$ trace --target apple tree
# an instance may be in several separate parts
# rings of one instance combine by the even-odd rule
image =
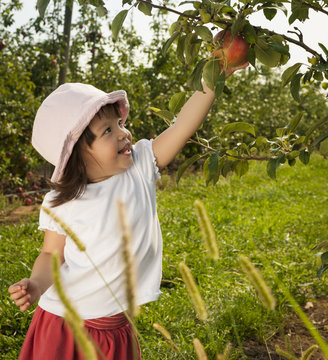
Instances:
[[[218,49],[227,46],[214,36],[223,29],[224,33],[231,33],[233,43],[239,36],[248,43],[247,60],[255,71],[262,72],[262,67],[277,68],[286,64],[290,58],[289,45],[294,44],[301,48],[309,55],[307,64],[294,63],[282,72],[281,86],[288,86],[295,102],[301,106],[307,94],[306,85],[314,82],[320,83],[323,91],[328,89],[328,50],[325,44],[319,43],[320,51],[317,51],[303,41],[303,35],[299,29],[292,26],[296,20],[304,22],[308,19],[310,10],[328,15],[328,5],[326,1],[312,0],[294,0],[282,2],[253,0],[231,2],[227,1],[210,0],[173,2],[167,1],[163,2],[148,0],[122,0],[122,10],[117,13],[110,25],[112,30],[113,38],[117,39],[129,11],[136,8],[146,16],[153,16],[157,10],[167,14],[175,14],[175,20],[171,24],[167,40],[161,50],[164,56],[173,49],[182,66],[188,70],[190,76],[184,85],[185,91],[179,91],[171,97],[168,109],[152,108],[153,112],[164,119],[168,123],[172,121],[186,99],[186,92],[203,89],[202,84],[203,79],[209,87],[213,89],[218,99],[229,93],[229,81],[225,80],[223,62],[216,56]],[[308,127],[303,134],[298,130],[304,116],[303,111],[295,111],[286,121],[285,126],[276,128],[274,136],[270,137],[263,136],[253,124],[246,121],[232,121],[206,140],[196,136],[196,141],[205,152],[194,155],[181,166],[178,178],[187,167],[201,158],[206,158],[204,165],[204,172],[207,183],[211,182],[216,183],[221,175],[225,176],[231,172],[241,176],[247,172],[250,160],[267,161],[267,173],[271,178],[276,179],[276,171],[280,164],[287,163],[292,167],[297,160],[307,164],[314,149],[318,148],[324,156],[328,154],[328,132],[326,127],[327,117],[323,116],[317,123]],[[271,22],[279,11],[285,15],[291,27],[291,35],[280,34],[278,29],[274,31],[253,25],[250,20],[250,15],[260,11]],[[106,12],[105,4],[102,0],[78,0],[81,6],[95,6],[101,16]],[[40,15],[44,15],[49,0],[37,0]],[[246,134],[241,142],[236,133]],[[319,127],[322,131],[318,133]]]

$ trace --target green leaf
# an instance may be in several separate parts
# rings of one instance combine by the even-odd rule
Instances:
[[[242,31],[246,23],[244,17],[242,16],[237,16],[233,22],[231,28],[232,37],[236,36],[236,35]]]
[[[304,142],[307,144],[310,136],[315,130],[325,123],[328,122],[328,117],[327,117],[323,119],[322,119],[317,123],[313,125],[307,130],[305,136],[306,134],[306,138]]]
[[[285,127],[283,128],[278,128],[276,129],[276,133],[278,137],[282,137],[284,136],[286,132],[286,128]]]
[[[176,38],[178,37],[180,33],[179,31],[175,31],[172,35],[165,43],[163,46],[162,51],[163,56],[165,56],[167,51]]]
[[[216,172],[215,173],[211,173],[209,168],[210,158],[211,157],[207,158],[203,165],[203,174],[206,184],[207,187],[211,180],[213,179],[213,185],[217,182],[220,174]],[[218,164],[217,167],[218,169]],[[212,176],[214,175],[215,177]]]
[[[187,64],[191,64],[194,61],[198,54],[201,42],[200,38],[199,40],[196,33],[190,33],[186,35],[184,51],[186,62]]]
[[[326,139],[328,136],[328,132],[327,132],[323,134],[322,134],[317,138],[316,139],[313,144],[313,146],[316,146]]]
[[[321,43],[318,43],[318,44],[320,47],[324,52],[327,58],[328,58],[328,51],[326,47]]]
[[[290,54],[288,48],[283,45],[283,44],[275,42],[271,42],[273,43],[269,43],[269,46],[275,51],[281,54],[285,55],[290,56]]]
[[[272,9],[281,10],[285,15],[286,16],[288,15],[288,11],[286,7],[284,6],[282,2],[265,2],[267,3],[263,3],[263,5],[259,6],[258,9]]]
[[[112,29],[113,39],[116,41],[118,37],[118,35],[120,31],[128,13],[128,10],[122,10],[122,11],[118,13],[115,17],[112,22]]]
[[[207,187],[211,180],[214,186],[217,182],[219,178],[221,169],[222,169],[224,162],[224,160],[219,157],[220,152],[218,150],[211,154],[211,155],[205,162],[203,166],[203,174],[206,181],[206,185]]]
[[[225,85],[225,71],[223,71],[220,75],[216,83],[215,88],[215,94],[216,98],[219,98],[221,95],[224,89]]]
[[[177,49],[177,56],[179,60],[183,63],[185,62],[184,51],[185,47],[185,43],[186,35],[183,35],[178,38]]]
[[[308,19],[309,8],[306,4],[302,4],[301,2],[292,1],[291,4],[292,4],[291,11],[292,9],[292,13],[288,20],[288,21],[290,25],[296,20],[298,20],[302,22],[307,19]]]
[[[312,251],[316,251],[324,249],[328,249],[328,240],[324,240],[324,241],[318,244],[311,249]]]
[[[244,27],[243,32],[245,39],[249,44],[255,44],[257,38],[257,34],[256,31],[253,26],[248,23],[246,23]]]
[[[300,122],[303,116],[303,114],[304,113],[300,112],[296,114],[289,123],[286,128],[287,128],[289,133],[294,132],[295,128],[296,129]]]
[[[280,160],[279,162],[278,158],[272,158],[268,161],[267,166],[267,173],[271,179],[276,180],[276,170],[279,166],[280,164]]]
[[[255,68],[256,66],[256,60],[255,49],[253,47],[249,47],[248,52],[248,60],[251,65]]]
[[[281,57],[280,53],[275,51],[262,39],[258,38],[254,48],[256,57],[259,61],[265,65],[270,67],[274,67],[278,65]]]
[[[160,117],[169,125],[171,125],[171,122],[174,118],[174,114],[169,111],[165,110],[161,110],[157,108],[153,107],[150,107],[150,108],[154,113],[156,115]]]
[[[214,91],[215,89],[216,84],[218,81],[220,77],[221,68],[219,59],[215,58],[211,58],[205,65],[203,71],[203,77],[208,87]]]
[[[140,2],[138,6],[138,10],[144,13],[145,15],[149,16],[153,15],[151,14],[152,8],[151,4],[142,2]]]
[[[297,63],[292,66],[288,68],[283,72],[282,77],[282,86],[284,86],[289,83],[294,76],[295,76],[302,64],[303,63]]]
[[[323,274],[328,268],[328,264],[327,264],[323,266],[322,266],[317,270],[317,274],[318,278],[321,278]]]
[[[322,265],[326,265],[328,262],[328,253],[327,251],[322,254],[321,255],[321,261]]]
[[[291,151],[290,154],[289,152],[287,156],[288,160],[292,160],[297,158],[300,154],[300,152],[296,150]]]
[[[195,33],[201,38],[205,41],[210,42],[214,41],[213,40],[213,36],[211,31],[205,26],[198,26],[194,28]]]
[[[108,12],[108,11],[104,6],[100,5],[101,6],[97,6],[96,11],[97,11],[97,15],[100,17],[101,17],[105,16]]]
[[[171,98],[169,102],[169,108],[171,112],[175,114],[181,109],[184,104],[186,100],[186,93],[184,92],[181,92],[174,94]]]
[[[299,95],[300,87],[300,81],[303,74],[299,73],[293,77],[291,81],[290,86],[291,93],[295,101],[300,102],[300,93]]]
[[[234,169],[236,174],[240,177],[247,173],[249,169],[249,164],[247,160],[239,160],[235,162],[235,166]]]
[[[294,166],[296,163],[296,159],[288,159],[288,163],[290,167]]]
[[[45,12],[48,5],[50,1],[51,0],[37,0],[37,8],[39,12],[40,17],[43,18],[44,18]]]
[[[193,70],[187,82],[188,86],[189,86],[194,90],[203,91],[202,80],[203,69],[207,61],[206,59],[203,59],[199,61]]]
[[[228,160],[224,160],[222,159],[223,164],[222,165],[221,174],[225,177],[227,177],[229,173],[233,171],[234,161]]]
[[[277,10],[275,9],[269,8],[265,8],[264,7],[263,12],[266,18],[270,21],[274,18],[277,13]]]
[[[207,156],[207,152],[206,154],[196,154],[189,158],[178,168],[176,178],[176,183],[178,184],[180,179],[187,168],[197,161],[205,156]]]
[[[255,137],[255,130],[254,126],[248,123],[242,122],[235,122],[233,123],[227,124],[223,129],[221,133],[221,137],[222,137],[229,133],[234,132],[245,132],[249,133]]]
[[[299,158],[302,163],[306,165],[309,163],[310,157],[310,153],[305,149],[303,149],[300,153]]]
[[[327,138],[321,142],[320,145],[319,150],[321,154],[321,155],[326,156],[328,155],[328,138]]]

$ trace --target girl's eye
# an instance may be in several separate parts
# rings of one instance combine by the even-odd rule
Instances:
[[[120,127],[123,127],[123,121],[121,120],[119,120],[118,123]]]
[[[104,131],[104,134],[107,134],[111,132],[111,130],[112,129],[108,128]]]

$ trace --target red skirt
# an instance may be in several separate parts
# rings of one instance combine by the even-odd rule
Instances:
[[[37,306],[36,310],[26,336],[20,353],[19,360],[84,360],[84,357],[75,342],[73,334],[69,327],[62,317],[50,313]],[[99,360],[107,359],[114,360],[141,360],[140,346],[130,324],[123,313],[112,316],[87,320],[83,321],[89,334],[95,343]]]

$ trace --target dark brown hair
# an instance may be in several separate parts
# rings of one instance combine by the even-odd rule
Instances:
[[[70,157],[65,168],[62,176],[58,182],[49,182],[50,187],[58,193],[56,195],[51,202],[51,206],[54,207],[61,205],[71,200],[76,199],[82,196],[88,183],[90,182],[88,178],[85,164],[82,155],[83,148],[86,146],[90,147],[95,139],[95,136],[88,125],[74,146]],[[95,116],[104,116],[105,112],[104,113],[105,108],[113,106],[117,115],[120,116],[120,113],[118,103],[106,105],[102,108],[99,111]]]

